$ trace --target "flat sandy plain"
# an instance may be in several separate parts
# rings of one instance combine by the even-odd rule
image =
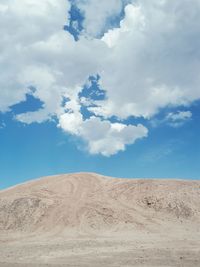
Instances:
[[[13,267],[78,266],[91,267],[108,266],[119,267],[124,266],[128,267],[133,266],[164,267],[181,266],[200,267],[200,181],[136,179],[117,179],[89,173],[78,173],[80,174],[62,175],[48,177],[32,181],[0,192],[0,267]]]

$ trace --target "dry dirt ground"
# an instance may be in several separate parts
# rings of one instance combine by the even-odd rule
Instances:
[[[200,267],[200,181],[134,179],[120,179],[105,177],[96,174],[80,173],[81,174],[61,175],[48,177],[23,184],[0,192],[0,267],[16,267],[75,266],[94,267],[111,266],[116,267],[127,266],[170,267],[175,266]]]

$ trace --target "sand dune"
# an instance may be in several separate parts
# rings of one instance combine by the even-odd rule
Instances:
[[[106,177],[91,173],[78,173],[80,174],[59,175],[35,180],[0,192],[0,266],[48,266],[44,264],[52,264],[56,266],[193,266],[200,266],[200,181],[136,179],[122,179]]]

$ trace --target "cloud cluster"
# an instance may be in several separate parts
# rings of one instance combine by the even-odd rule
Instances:
[[[50,83],[49,79],[50,73],[54,71],[48,67],[47,63],[40,59],[40,54],[35,52],[34,46],[42,42],[47,42],[49,37],[58,34],[59,28],[61,32],[63,23],[65,22],[68,8],[65,0],[60,0],[56,1],[52,0],[37,1],[31,0],[2,0],[0,4],[0,25],[1,23],[0,32],[1,37],[0,48],[1,52],[0,57],[0,71],[1,75],[0,84],[0,111],[4,111],[8,110],[10,106],[19,102],[25,100],[25,94],[31,92],[24,80],[24,75],[26,75],[29,69],[33,71],[33,69],[44,72],[43,76],[41,72],[39,77],[34,77],[38,79],[32,81],[36,84],[41,82],[39,79],[43,78],[43,83]]]
[[[120,28],[110,30],[104,35],[103,39],[110,48],[110,54],[101,73],[102,81],[102,87],[106,88],[108,99],[103,103],[99,103],[99,107],[92,109],[95,113],[108,117],[114,114],[123,119],[131,115],[135,116],[149,118],[157,113],[159,109],[168,106],[176,106],[188,104],[195,100],[200,98],[200,92],[199,88],[200,82],[200,54],[198,48],[200,44],[200,19],[199,15],[200,9],[200,2],[197,0],[188,1],[188,0],[165,1],[157,0],[150,1],[144,0],[138,0],[131,4],[127,5],[125,9],[125,18],[121,21]]]
[[[102,120],[99,118],[94,116],[88,119],[84,120],[81,114],[71,113],[66,113],[60,116],[60,121],[59,126],[64,130],[69,133],[80,137],[86,142],[88,151],[92,154],[101,154],[105,156],[110,156],[115,154],[120,151],[124,151],[126,145],[132,144],[138,139],[142,138],[147,137],[148,131],[144,126],[140,124],[136,126],[131,125],[127,125],[120,123],[112,123],[108,120]]]
[[[113,155],[119,151],[124,150],[126,145],[134,143],[136,139],[147,136],[148,130],[142,125],[128,125],[122,121],[131,116],[149,119],[160,111],[159,109],[169,106],[187,105],[200,98],[200,72],[200,55],[199,51],[200,41],[200,0],[178,0],[174,1],[164,0],[137,0],[133,1],[119,0],[102,1],[90,0],[73,0],[84,15],[83,28],[77,43],[69,32],[63,30],[63,26],[69,22],[68,14],[72,1],[62,0],[2,0],[0,4],[0,32],[1,38],[0,47],[1,51],[0,58],[0,112],[6,112],[15,104],[25,100],[27,94],[31,94],[43,102],[43,107],[37,111],[17,115],[16,119],[25,123],[42,122],[56,116],[62,129],[67,132],[82,138],[86,142],[89,152],[93,154]],[[79,96],[89,76],[100,74],[100,85],[106,92],[106,98],[102,100],[85,99],[84,103]],[[108,27],[110,21],[123,11],[125,5],[124,16],[118,28]],[[87,109],[91,114],[90,118],[84,119],[81,110],[81,105],[85,105]],[[121,122],[113,123],[110,118],[114,116]]]

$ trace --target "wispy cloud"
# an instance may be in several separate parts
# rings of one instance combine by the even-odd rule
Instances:
[[[173,127],[179,127],[181,126],[186,122],[192,118],[192,112],[190,111],[180,111],[176,112],[171,112],[167,115],[165,120],[169,123],[168,124],[172,126]]]
[[[157,118],[152,118],[152,121],[151,119],[150,123],[152,127],[157,127],[161,125],[167,125],[176,128],[183,126],[186,123],[192,119],[192,115],[193,115],[191,111],[177,111],[175,112],[170,112],[165,115],[164,118],[159,119]]]
[[[0,122],[0,129],[4,129],[6,126],[5,122]]]

